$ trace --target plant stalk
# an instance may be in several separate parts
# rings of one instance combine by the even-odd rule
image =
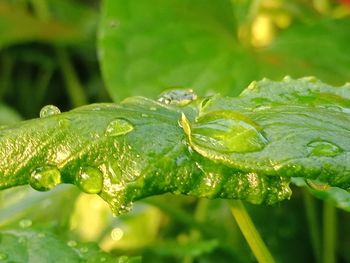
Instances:
[[[309,190],[304,189],[304,201],[306,217],[308,223],[308,227],[310,236],[310,239],[316,263],[321,263],[321,256],[322,252],[321,245],[321,239],[320,228],[317,215],[315,199],[308,191]]]
[[[256,258],[258,262],[263,263],[274,263],[275,261],[272,256],[262,239],[250,217],[243,204],[239,199],[230,201],[231,212],[235,219],[238,225],[248,244]]]
[[[323,213],[323,263],[335,263],[336,261],[336,251],[335,253],[336,247],[336,209],[334,205],[326,201],[324,202]]]

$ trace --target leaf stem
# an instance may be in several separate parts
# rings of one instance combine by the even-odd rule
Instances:
[[[63,77],[66,83],[67,91],[71,100],[73,107],[76,107],[81,106],[87,104],[87,99],[82,86],[80,82],[76,72],[67,53],[64,49],[60,48],[56,48],[56,54],[60,67],[62,71]]]
[[[317,215],[315,199],[309,192],[308,190],[304,189],[303,193],[304,195],[304,201],[306,217],[308,224],[309,231],[311,243],[313,250],[314,255],[316,262],[320,263],[321,261],[321,239],[320,228]]]
[[[238,225],[248,244],[256,258],[258,262],[263,263],[271,263],[275,262],[270,252],[263,241],[255,226],[250,217],[243,204],[240,200],[231,200],[230,202],[231,212],[235,219]]]
[[[81,106],[87,104],[88,101],[83,88],[80,82],[77,74],[67,52],[62,48],[56,47],[55,51],[58,62],[61,69],[64,80],[66,84],[67,91],[73,107]],[[31,0],[37,16],[42,20],[46,21],[50,19],[50,12],[46,0]]]
[[[323,212],[323,262],[326,263],[335,263],[336,261],[336,255],[335,251],[336,245],[336,209],[334,205],[329,202],[325,201],[324,203]]]

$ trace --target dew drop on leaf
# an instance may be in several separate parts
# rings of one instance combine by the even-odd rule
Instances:
[[[101,192],[103,185],[103,175],[101,171],[95,168],[91,167],[85,167],[80,169],[77,178],[77,185],[80,189],[86,193],[92,194],[96,194]]]
[[[122,229],[117,227],[118,228],[114,228],[111,232],[111,237],[114,241],[118,241],[122,238],[124,233]]]
[[[78,246],[77,245],[77,242],[74,240],[69,240],[67,243],[68,246],[73,248],[74,247]]]
[[[23,219],[19,221],[19,226],[22,228],[30,228],[28,227],[32,226],[32,221],[29,219]]]
[[[59,108],[53,105],[47,105],[43,107],[40,111],[40,118],[49,117],[55,115],[62,113],[61,112]]]
[[[83,253],[87,253],[89,251],[88,247],[83,247],[78,250]]]
[[[124,135],[130,132],[134,129],[133,125],[128,121],[127,120],[118,118],[110,122],[107,127],[105,134],[108,136],[117,136]]]
[[[248,117],[240,113],[232,111],[216,111],[204,115],[198,118],[196,122],[190,127],[191,133],[191,139],[194,143],[203,147],[222,152],[253,152],[262,150],[267,145],[268,141],[264,136],[261,128]]]
[[[342,151],[342,149],[340,147],[333,143],[323,140],[316,140],[307,144],[309,155],[310,156],[318,156],[323,157],[321,156],[329,157],[333,157],[341,153]]]
[[[159,95],[158,100],[160,102],[164,104],[171,104],[180,106],[184,106],[197,99],[197,96],[192,89],[176,89],[168,91],[167,91]]]
[[[8,255],[6,253],[2,252],[0,252],[0,261],[8,259]]]
[[[57,185],[61,183],[61,176],[60,171],[56,168],[58,167],[50,166],[43,166],[45,167],[40,167],[34,170],[31,174],[30,180],[29,182],[32,188],[39,191],[47,191],[51,189]]]

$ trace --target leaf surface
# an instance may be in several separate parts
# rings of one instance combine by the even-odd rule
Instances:
[[[333,87],[312,78],[295,80],[286,77],[281,83],[267,80],[255,82],[237,98],[215,96],[202,99],[197,99],[181,101],[181,92],[173,92],[167,95],[171,100],[163,103],[142,97],[131,97],[118,104],[92,104],[64,113],[52,106],[46,106],[41,112],[41,118],[27,121],[4,128],[0,132],[0,187],[5,188],[28,183],[37,190],[48,190],[60,183],[75,184],[86,193],[98,194],[108,202],[115,214],[128,210],[133,201],[149,196],[165,193],[185,194],[199,197],[241,199],[257,204],[262,203],[272,204],[290,197],[289,184],[291,177],[299,177],[322,182],[345,190],[349,189],[349,113],[349,86]]]

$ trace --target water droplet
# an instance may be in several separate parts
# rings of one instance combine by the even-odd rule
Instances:
[[[319,182],[320,181],[307,179],[306,182],[309,187],[315,190],[320,191],[325,191],[329,189],[331,187],[328,184]]]
[[[28,219],[23,219],[19,221],[19,226],[22,228],[30,228],[28,227],[32,226],[32,220]]]
[[[80,189],[86,193],[92,194],[96,194],[100,192],[101,192],[103,185],[103,175],[101,171],[95,168],[91,167],[83,167],[85,168],[81,168],[78,174],[77,179],[77,184]]]
[[[40,111],[40,118],[48,117],[51,116],[56,115],[61,113],[60,109],[57,107],[53,105],[47,105],[43,107]]]
[[[317,140],[310,142],[307,146],[308,148],[309,156],[318,156],[333,157],[341,153],[342,151],[342,149],[340,147],[333,143],[323,140]]]
[[[6,253],[2,252],[0,252],[0,260],[4,260],[8,259],[8,255]]]
[[[168,91],[167,91],[163,93],[158,97],[158,101],[164,104],[172,104],[180,106],[184,106],[197,99],[197,96],[192,89],[176,89]]]
[[[86,253],[89,251],[88,247],[83,247],[79,249],[81,251],[79,252]]]
[[[190,136],[193,143],[203,147],[222,152],[252,152],[262,150],[268,142],[262,133],[262,129],[248,117],[240,113],[232,111],[216,111],[204,115],[198,118],[196,122],[190,128],[186,127],[190,124],[182,124],[186,133]]]
[[[67,243],[68,246],[71,247],[76,247],[77,246],[77,242],[74,240],[69,240]]]
[[[32,188],[39,191],[46,191],[51,189],[60,183],[61,183],[61,176],[60,171],[56,168],[58,167],[50,166],[43,166],[45,167],[40,167],[34,170],[31,174],[30,180],[29,182]]]
[[[107,127],[105,134],[108,136],[117,136],[124,135],[130,132],[134,129],[133,125],[128,121],[127,120],[118,118],[110,122]]]
[[[111,232],[111,238],[116,241],[118,241],[122,238],[124,233],[122,229],[120,228],[114,228]]]

